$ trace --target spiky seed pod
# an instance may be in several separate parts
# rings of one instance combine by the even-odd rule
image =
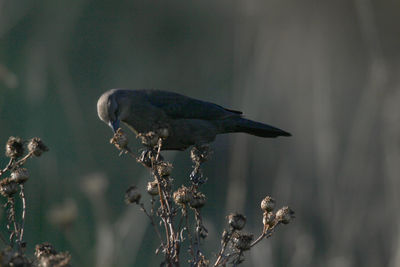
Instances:
[[[245,234],[236,232],[233,236],[232,239],[233,243],[235,248],[239,250],[246,250],[250,249],[252,240],[253,240],[253,235],[251,234]]]
[[[265,211],[269,212],[273,211],[273,210],[275,207],[275,201],[272,197],[268,196],[267,196],[262,200],[260,205],[262,210]]]
[[[24,153],[24,147],[23,145],[24,141],[20,138],[18,137],[10,136],[6,144],[6,150],[5,155],[8,157],[13,158],[17,158],[21,157]]]
[[[244,215],[236,213],[230,213],[232,214],[228,215],[228,223],[232,228],[236,230],[240,230],[243,229],[246,223],[246,218]]]
[[[45,144],[44,144],[40,138],[36,137],[35,137],[31,139],[28,144],[28,148],[29,152],[38,157],[42,155],[42,153],[43,153],[49,150]]]
[[[25,168],[16,168],[11,174],[11,179],[16,182],[16,183],[21,184],[25,183],[29,178],[29,174],[27,169]]]
[[[183,186],[178,189],[178,190],[173,193],[173,198],[176,204],[185,204],[189,202],[192,197],[192,195],[190,191],[187,187]]]
[[[278,221],[284,224],[288,224],[294,217],[295,219],[294,213],[295,212],[288,207],[286,206],[277,211],[275,216]]]
[[[275,223],[275,217],[274,213],[270,212],[264,212],[263,217],[263,222],[265,229],[272,227]]]
[[[127,190],[125,194],[125,201],[127,204],[131,204],[134,203],[139,204],[139,200],[140,202],[141,195],[136,186],[130,186]]]
[[[206,202],[206,197],[203,193],[199,192],[195,192],[190,200],[189,204],[192,208],[196,209],[200,208],[204,206]]]
[[[11,197],[16,193],[17,193],[19,188],[17,183],[13,180],[10,178],[4,178],[4,179],[0,181],[0,194],[4,196],[5,197]]]
[[[171,163],[167,162],[160,162],[157,166],[157,171],[159,175],[163,177],[165,176],[169,176],[171,174],[172,170],[173,167]]]
[[[158,182],[156,181],[150,181],[152,182],[148,182],[147,187],[147,191],[150,195],[155,196],[159,194],[158,186]]]

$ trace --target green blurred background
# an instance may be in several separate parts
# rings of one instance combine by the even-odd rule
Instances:
[[[258,234],[261,230],[262,217],[258,202],[267,194],[272,195],[279,206],[288,204],[297,212],[295,222],[278,230],[271,239],[262,242],[247,254],[244,266],[326,266],[330,267],[371,266],[400,266],[399,198],[400,184],[400,2],[396,0],[312,1],[277,0],[215,1],[98,1],[0,0],[0,140],[4,145],[11,134],[25,138],[40,136],[51,150],[42,157],[27,162],[32,177],[26,185],[27,205],[26,240],[31,254],[35,244],[49,241],[59,250],[72,252],[74,266],[158,266],[163,256],[154,256],[157,240],[147,220],[137,207],[124,205],[123,194],[128,185],[136,184],[143,190],[150,177],[145,169],[128,156],[120,157],[109,141],[112,131],[96,117],[96,100],[106,90],[112,88],[156,88],[170,90],[240,110],[249,118],[269,123],[292,133],[292,138],[264,139],[242,134],[219,136],[213,146],[214,154],[204,168],[209,180],[202,188],[209,200],[203,211],[209,235],[204,244],[208,258],[214,259],[227,213],[234,211],[243,212],[248,218],[247,230]],[[188,182],[191,164],[188,151],[164,154],[175,166],[173,174],[176,185]],[[60,226],[58,210],[70,216],[71,224]],[[140,147],[132,134],[131,143],[136,150]],[[0,161],[3,167],[7,160],[1,152]],[[2,232],[6,231],[2,214]]]

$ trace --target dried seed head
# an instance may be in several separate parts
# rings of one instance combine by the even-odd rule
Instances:
[[[54,255],[50,255],[47,257],[41,257],[38,261],[38,267],[63,267],[70,267],[71,255],[67,252],[62,252]]]
[[[275,201],[272,197],[268,196],[267,196],[261,201],[261,205],[260,205],[262,210],[265,211],[270,212],[271,210],[272,212],[275,207]]]
[[[121,128],[119,128],[115,133],[113,137],[110,139],[110,143],[116,146],[118,148],[116,149],[122,150],[126,148],[129,142],[127,135],[125,134]]]
[[[159,137],[159,135],[154,132],[151,131],[147,133],[141,133],[136,136],[141,139],[142,144],[147,145],[145,146],[153,147],[157,146]]]
[[[4,179],[0,181],[0,194],[4,196],[5,197],[11,197],[16,193],[18,192],[18,185],[13,179],[9,178],[4,178]]]
[[[269,228],[272,227],[275,223],[275,217],[274,213],[270,212],[264,212],[263,217],[263,223],[265,228]]]
[[[169,136],[169,132],[168,128],[160,128],[157,130],[157,134],[160,138],[165,139]]]
[[[196,209],[200,208],[204,206],[206,202],[206,197],[203,193],[199,192],[196,192],[192,194],[192,198],[190,200],[189,204],[192,208]]]
[[[159,194],[158,186],[158,182],[156,180],[154,181],[148,182],[147,187],[147,191],[150,195],[155,196]]]
[[[40,138],[36,137],[35,137],[31,139],[28,144],[28,148],[29,152],[38,157],[41,156],[42,153],[47,151],[49,150],[45,144],[44,144]]]
[[[35,249],[35,253],[34,253],[36,258],[38,259],[42,257],[46,257],[48,256],[57,254],[57,253],[53,246],[49,243],[46,242],[41,244],[36,245]]]
[[[191,157],[192,161],[198,163],[202,163],[206,161],[211,153],[209,145],[203,145],[199,146],[196,146],[191,149]]]
[[[3,266],[10,266],[27,267],[32,266],[31,262],[30,261],[26,256],[19,252],[16,252],[11,256],[12,257],[7,259],[7,263],[4,265],[0,265]],[[0,257],[0,264],[2,264],[5,259],[4,259]]]
[[[253,235],[251,234],[245,234],[236,232],[233,236],[232,239],[233,243],[235,248],[239,250],[246,250],[250,249],[252,240],[253,240]]]
[[[160,162],[157,166],[157,171],[159,175],[163,177],[164,176],[169,176],[171,174],[172,170],[173,167],[171,163],[167,162]]]
[[[294,217],[295,219],[294,213],[295,212],[288,207],[286,206],[280,209],[276,212],[276,219],[280,222],[284,224],[288,224]]]
[[[8,157],[12,158],[16,158],[20,157],[24,154],[24,150],[23,141],[21,138],[11,136],[8,140],[6,144],[6,150],[5,155]]]
[[[27,169],[25,168],[16,168],[11,174],[11,179],[16,182],[16,183],[21,184],[25,183],[29,178],[29,174]]]
[[[125,201],[127,204],[131,204],[134,203],[139,204],[139,203],[141,196],[141,195],[136,186],[132,186],[128,188],[125,194]]]
[[[182,185],[178,190],[173,193],[173,198],[176,204],[184,204],[189,202],[192,197],[192,195],[189,189],[186,187]]]
[[[232,214],[228,215],[228,222],[231,227],[236,230],[240,230],[243,229],[246,223],[246,218],[244,215],[236,213],[230,213]]]

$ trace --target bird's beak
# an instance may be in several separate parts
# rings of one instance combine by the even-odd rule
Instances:
[[[119,128],[120,123],[119,119],[114,120],[116,121],[111,121],[109,122],[109,126],[112,128],[114,133],[116,133]]]

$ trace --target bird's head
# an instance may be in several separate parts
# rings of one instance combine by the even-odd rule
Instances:
[[[110,91],[105,92],[99,99],[97,103],[97,110],[99,118],[111,127],[114,132],[114,133],[118,130],[120,123],[120,115],[119,104],[117,100],[117,95],[115,91],[114,90],[110,90]]]

